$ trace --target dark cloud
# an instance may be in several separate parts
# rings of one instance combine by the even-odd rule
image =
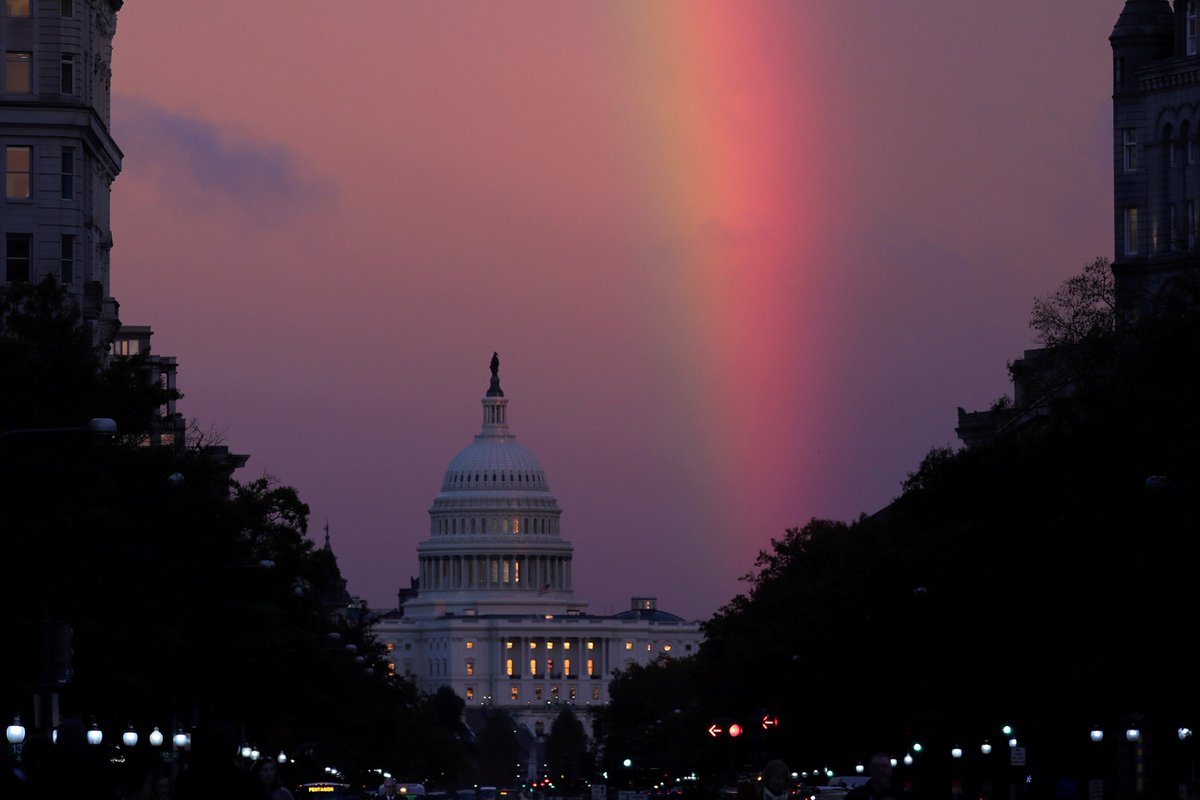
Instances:
[[[284,220],[326,204],[337,194],[332,182],[306,169],[300,157],[284,144],[241,137],[206,120],[178,113],[142,99],[119,97],[114,101],[113,132],[125,155],[125,175],[148,177],[167,201],[211,209],[217,204],[225,213],[232,209],[254,224]]]

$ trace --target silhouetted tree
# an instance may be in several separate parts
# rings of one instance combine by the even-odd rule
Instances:
[[[554,720],[549,734],[546,740],[546,762],[549,773],[564,791],[574,792],[590,777],[591,767],[588,749],[588,739],[582,723],[569,707],[565,707]]]
[[[515,722],[503,709],[494,708],[489,711],[487,722],[478,739],[477,746],[477,760],[480,783],[502,787],[511,785],[519,778],[522,755]]]

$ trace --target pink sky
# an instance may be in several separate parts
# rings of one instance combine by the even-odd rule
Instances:
[[[851,519],[884,506],[930,447],[954,443],[955,407],[982,408],[1007,390],[1005,364],[1032,343],[1026,323],[1032,300],[1111,248],[1110,34],[1122,0],[1008,0],[1004,3],[645,0],[600,3],[217,0],[196,4],[128,1],[115,37],[113,130],[126,158],[113,192],[112,288],[126,323],[153,325],[156,352],[179,357],[182,413],[224,433],[231,448],[252,456],[240,479],[268,474],[297,488],[312,508],[313,538],[326,520],[351,592],[385,608],[412,574],[445,465],[478,431],[491,351],[499,351],[512,431],[539,457],[563,511],[562,533],[575,544],[575,590],[598,614],[624,610],[631,595],[657,595],[661,608],[703,619],[731,598],[769,540],[815,516]]]

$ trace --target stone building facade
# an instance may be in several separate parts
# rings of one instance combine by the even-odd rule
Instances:
[[[702,637],[699,624],[658,609],[654,597],[633,597],[628,611],[607,617],[587,613],[587,603],[573,596],[573,545],[561,535],[561,512],[539,461],[509,432],[507,400],[500,387],[496,360],[491,384],[483,401],[482,431],[451,460],[430,510],[429,537],[418,545],[419,573],[397,612],[381,616],[372,631],[388,650],[390,671],[410,677],[426,693],[447,685],[466,701],[469,721],[473,710],[501,706],[533,735],[545,732],[565,704],[583,714],[606,702],[613,673],[634,664],[645,665],[658,658],[686,657],[696,652]]]

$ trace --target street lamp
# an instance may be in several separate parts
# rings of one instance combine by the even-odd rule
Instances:
[[[281,750],[276,758],[278,764],[285,764],[287,761],[287,757],[285,753]]]
[[[6,728],[6,737],[9,747],[10,752],[16,760],[20,760],[21,753],[26,734],[26,729],[21,723],[19,715],[16,715],[11,725]]]
[[[963,755],[963,751],[961,747],[956,746],[951,749],[951,756],[955,759],[961,759]]]
[[[1092,728],[1090,735],[1091,742],[1100,743],[1104,740],[1104,732],[1098,725]]]
[[[122,735],[122,742],[126,747],[133,748],[138,744],[139,736],[131,724],[126,731]]]
[[[983,755],[987,755],[991,754],[993,748],[989,741],[985,740],[980,746],[980,750]]]
[[[190,738],[184,730],[180,729],[173,735],[172,742],[177,749],[182,749],[186,748],[190,741]]]
[[[154,727],[148,738],[149,744],[153,747],[157,748],[162,746],[164,742],[164,737],[159,728],[158,727]]]
[[[93,723],[91,727],[87,732],[86,738],[89,744],[95,746],[99,746],[103,741],[103,733],[97,723]]]
[[[0,432],[0,439],[25,435],[33,435],[53,433],[64,433],[85,432],[99,436],[112,436],[118,433],[117,423],[112,418],[93,418],[84,425],[80,426],[17,429]]]
[[[914,760],[912,753],[906,753],[903,759],[903,763],[907,766],[911,766],[913,764]]]
[[[1137,742],[1141,736],[1140,728],[1130,726],[1125,733],[1127,741],[1132,742]]]
[[[25,738],[26,733],[26,729],[21,723],[19,715],[15,716],[12,724],[7,727],[6,732],[6,737],[9,744],[16,745],[22,744]]]

